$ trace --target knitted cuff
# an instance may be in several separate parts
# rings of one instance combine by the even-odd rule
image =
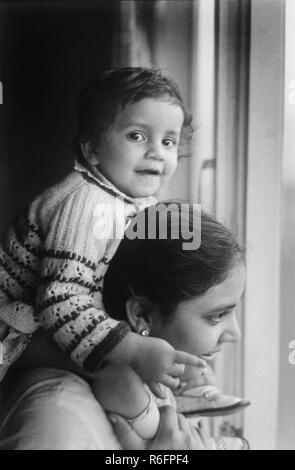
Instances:
[[[92,372],[102,365],[102,361],[104,360],[106,355],[120,342],[131,330],[130,326],[125,322],[122,321],[117,324],[101,342],[93,348],[93,349],[84,361],[83,366],[88,372]]]

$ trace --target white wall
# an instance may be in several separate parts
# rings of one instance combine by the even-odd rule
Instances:
[[[281,311],[280,334],[280,359],[279,394],[278,449],[295,449],[295,365],[291,365],[288,359],[292,350],[288,347],[290,342],[295,339],[295,63],[294,59],[295,49],[295,0],[286,0],[286,22],[285,89],[284,144],[282,213],[281,230],[282,241],[281,246]]]
[[[283,0],[252,0],[251,7],[250,89],[249,96],[249,113],[247,191],[246,239],[247,253],[247,287],[245,297],[245,396],[253,402],[245,414],[245,435],[249,440],[253,449],[275,449],[277,444],[277,411],[279,384],[279,350],[280,304],[279,288],[280,274],[280,208],[281,186],[283,101],[284,78],[284,25],[285,9]]]

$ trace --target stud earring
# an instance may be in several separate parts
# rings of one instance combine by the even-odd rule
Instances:
[[[145,328],[141,330],[140,333],[141,336],[149,336],[150,331],[148,331],[150,330]]]

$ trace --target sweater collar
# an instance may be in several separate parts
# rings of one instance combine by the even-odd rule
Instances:
[[[156,198],[152,196],[141,198],[133,198],[120,191],[117,187],[113,184],[95,167],[91,168],[86,165],[88,164],[82,164],[76,160],[74,166],[74,170],[86,175],[92,180],[96,182],[100,187],[108,192],[110,192],[115,196],[119,197],[125,201],[136,205],[140,209],[156,203],[157,202]]]

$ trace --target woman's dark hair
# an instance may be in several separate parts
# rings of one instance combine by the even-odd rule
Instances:
[[[105,131],[109,128],[114,121],[119,109],[123,109],[127,104],[131,104],[139,101],[145,98],[155,98],[166,97],[171,102],[180,106],[184,114],[184,121],[182,133],[190,137],[192,132],[191,121],[191,117],[185,109],[177,84],[171,79],[167,77],[158,69],[138,67],[129,67],[125,68],[116,68],[104,70],[98,74],[89,82],[81,93],[78,102],[78,135],[74,140],[74,149],[79,161],[83,161],[83,157],[80,145],[82,143],[90,142],[96,144]]]
[[[109,267],[104,280],[103,299],[106,311],[114,318],[121,320],[126,319],[125,312],[125,305],[127,300],[135,296],[147,299],[159,308],[163,321],[167,321],[179,303],[202,295],[211,287],[220,283],[225,280],[234,266],[245,261],[244,256],[244,251],[239,245],[232,233],[223,225],[207,214],[202,211],[198,226],[194,227],[194,212],[198,210],[194,204],[185,204],[191,209],[183,214],[181,203],[164,203],[165,208],[172,208],[172,216],[177,210],[182,224],[182,230],[186,226],[189,231],[200,231],[201,241],[199,248],[193,249],[183,249],[184,239],[182,235],[183,231],[179,231],[178,239],[170,237],[173,218],[166,217],[168,228],[168,238],[162,240],[158,235],[155,239],[148,238],[132,240],[126,237],[122,241]],[[150,208],[144,210],[145,216]],[[161,215],[165,216],[164,210]]]

